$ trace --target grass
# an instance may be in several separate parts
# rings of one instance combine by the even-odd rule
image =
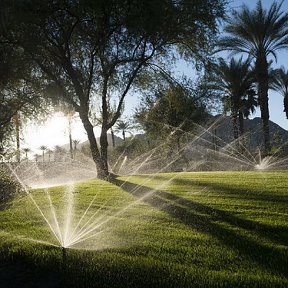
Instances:
[[[120,177],[115,180],[115,185],[97,180],[89,181],[77,184],[74,189],[75,219],[79,220],[94,196],[96,198],[86,216],[96,215],[101,233],[67,251],[64,263],[62,249],[44,243],[32,242],[26,238],[32,238],[58,245],[53,236],[27,196],[16,199],[6,210],[0,211],[0,264],[0,280],[0,287],[16,287],[20,282],[22,287],[288,287],[288,172],[226,172],[176,173]],[[62,224],[61,212],[66,204],[65,187],[49,188],[49,193]],[[49,210],[47,198],[44,189],[30,191],[37,202],[47,215]],[[7,285],[13,281],[15,286]],[[94,250],[83,250],[87,248]]]

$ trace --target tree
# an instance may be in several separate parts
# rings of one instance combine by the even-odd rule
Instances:
[[[246,118],[248,118],[251,114],[255,113],[256,109],[256,108],[259,104],[258,103],[257,95],[254,89],[252,88],[247,91],[247,93],[246,97],[242,98],[240,111],[239,116],[239,124],[240,134],[242,135],[244,132],[244,121],[243,117]]]
[[[77,146],[80,142],[80,140],[76,139],[73,140],[74,150],[74,159],[76,157],[77,147]]]
[[[16,142],[16,161],[19,162],[20,162],[21,155],[20,146],[20,117],[18,111],[13,117],[13,121],[15,126]]]
[[[30,148],[26,147],[27,148],[23,148],[23,152],[24,150],[26,161],[28,158],[28,153],[32,150]]]
[[[142,98],[140,105],[136,110],[135,117],[136,121],[141,124],[141,125],[150,138],[154,140],[166,140],[168,136],[174,141],[175,140],[177,144],[178,150],[180,150],[180,140],[181,136],[195,127],[193,123],[198,123],[204,120],[207,115],[204,103],[204,99],[196,97],[190,90],[178,85],[172,85],[164,90],[158,91],[154,94]]]
[[[249,116],[250,112],[254,111],[257,104],[255,97],[256,93],[254,90],[254,85],[255,79],[254,70],[250,66],[250,60],[248,59],[243,62],[242,57],[238,60],[232,58],[228,64],[221,57],[219,60],[214,66],[214,72],[211,77],[209,85],[211,89],[216,90],[222,93],[222,97],[224,104],[224,110],[231,112],[233,124],[233,129],[234,139],[239,138],[239,133],[243,135],[244,129],[243,118]]]
[[[35,157],[35,161],[38,162],[38,158],[41,156],[39,154],[35,154],[34,157]]]
[[[96,164],[98,177],[105,179],[109,178],[107,158],[107,132],[116,122],[120,116],[125,97],[131,91],[138,76],[152,64],[163,60],[169,55],[175,54],[178,46],[182,53],[191,56],[201,56],[217,31],[217,18],[222,17],[224,13],[224,0],[205,0],[194,2],[183,0],[176,1],[168,0],[103,0],[47,1],[27,0],[14,2],[8,9],[14,16],[8,24],[9,29],[5,34],[6,39],[22,47],[26,53],[37,65],[37,75],[48,85],[47,92],[51,97],[56,97],[72,105],[75,110],[79,115],[87,134],[93,159]],[[97,144],[90,117],[91,107],[94,95],[99,95],[100,100],[102,123],[99,148]],[[109,102],[112,98],[119,99],[116,111],[110,121],[108,110]]]
[[[69,144],[70,158],[73,159],[73,148],[72,131],[72,124],[73,114],[75,113],[67,113],[66,116],[67,114],[68,122],[68,130],[69,140]]]
[[[44,145],[42,145],[41,147],[40,145],[40,149],[42,152],[42,160],[44,163],[44,158],[45,152],[47,149],[48,148]]]
[[[281,68],[276,70],[274,80],[272,84],[272,89],[279,92],[284,98],[283,105],[284,103],[284,112],[286,113],[286,117],[288,120],[288,70],[284,70],[286,69],[282,66]]]
[[[120,133],[120,132],[122,133],[123,141],[127,140],[126,139],[126,135],[125,135],[128,130],[132,128],[131,123],[128,121],[124,121],[119,119],[116,124],[115,131],[116,133]]]
[[[288,47],[288,13],[281,12],[281,7],[282,3],[273,2],[269,10],[263,9],[261,1],[259,0],[254,10],[250,10],[247,6],[243,5],[241,10],[233,12],[231,17],[230,17],[224,30],[228,35],[221,38],[219,44],[220,49],[229,50],[235,53],[245,53],[254,58],[255,60],[255,68],[256,78],[258,85],[258,94],[262,120],[263,124],[264,140],[264,153],[268,154],[271,148],[269,130],[269,117],[268,94],[268,85],[269,79],[268,70],[269,66],[267,58],[270,55],[276,58],[276,52],[281,49],[284,49]]]
[[[62,160],[63,156],[63,155],[65,152],[65,151],[61,146],[57,145],[54,148],[54,161],[58,161]]]
[[[117,110],[117,106],[115,100],[112,106],[110,102],[107,108],[107,118],[109,122],[112,120]],[[115,137],[113,127],[112,125],[110,128],[112,143],[113,148],[115,148]],[[101,117],[96,117],[94,120],[95,126],[101,126],[103,121],[102,117],[100,116]],[[124,110],[124,106],[123,104],[120,113],[121,116]]]
[[[16,146],[19,152],[20,148],[19,130],[21,123],[24,119],[38,118],[38,115],[43,115],[47,113],[48,101],[40,98],[41,92],[42,94],[41,87],[35,82],[35,75],[32,66],[31,60],[27,59],[23,50],[16,46],[15,43],[9,43],[4,39],[3,32],[0,28],[0,110],[0,148],[4,153],[5,147],[9,149],[12,134],[16,129],[16,139],[12,139],[16,142]],[[21,161],[19,153],[16,155],[17,161]]]
[[[51,154],[53,151],[52,150],[48,148],[47,150],[49,162],[51,162]]]
[[[77,146],[80,142],[80,140],[76,139],[74,140],[73,141],[74,147],[74,151],[78,150],[77,149]]]

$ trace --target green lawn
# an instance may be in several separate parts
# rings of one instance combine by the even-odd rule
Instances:
[[[63,260],[62,250],[40,214],[27,195],[16,199],[6,210],[0,211],[0,287],[53,287],[288,287],[288,172],[200,172],[198,173],[183,173],[144,175],[116,178],[115,185],[97,180],[93,180],[77,184],[73,189],[74,213],[73,222],[75,226],[93,199],[91,206],[80,223],[91,222],[97,229],[86,236],[95,235],[67,250]],[[61,228],[64,224],[67,211],[67,187],[55,187],[48,190]],[[32,190],[31,194],[49,221],[53,223],[53,216],[50,212],[47,190]]]

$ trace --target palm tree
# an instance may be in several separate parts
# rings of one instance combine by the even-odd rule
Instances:
[[[75,139],[74,141],[73,139],[74,149],[74,157],[76,157],[77,147],[77,146],[80,142],[80,140]]]
[[[47,151],[48,155],[49,159],[48,157],[50,163],[51,161],[51,154],[53,151],[52,150],[48,148]]]
[[[67,103],[61,103],[60,108],[60,110],[64,115],[67,119],[68,123],[67,131],[68,129],[69,146],[70,158],[73,159],[73,144],[72,131],[73,121],[74,121],[76,116],[75,113],[73,106]]]
[[[31,150],[31,149],[27,147],[28,148],[23,148],[23,150],[25,154],[25,158],[28,159],[28,154]]]
[[[244,118],[248,119],[247,118],[252,114],[255,113],[256,109],[256,108],[258,105],[258,101],[256,93],[254,89],[248,89],[246,95],[241,101],[239,115],[239,126],[240,134],[242,135],[244,132]]]
[[[209,86],[211,89],[219,91],[225,95],[222,98],[224,106],[224,111],[230,111],[232,116],[233,126],[233,132],[235,140],[239,137],[239,133],[243,134],[244,130],[243,119],[249,116],[250,112],[253,112],[257,103],[255,103],[254,79],[254,72],[251,68],[249,59],[243,61],[241,57],[238,61],[232,58],[228,64],[221,58],[219,60],[214,66],[214,73],[210,81]]]
[[[81,141],[76,139],[74,140],[73,141],[74,147],[74,151],[77,150],[77,146],[80,142]]]
[[[128,130],[132,128],[130,122],[128,121],[119,120],[116,125],[115,130],[116,133],[118,133],[122,132],[123,139],[125,142],[126,136],[125,138],[125,134],[127,131]]]
[[[63,157],[65,153],[65,149],[58,145],[55,145],[54,150],[54,161],[62,161]]]
[[[272,89],[273,89],[283,95],[284,99],[284,112],[286,113],[286,117],[288,120],[288,70],[284,70],[286,69],[282,66],[281,68],[276,70],[274,80],[272,84]]]
[[[264,138],[264,149],[265,154],[269,153],[271,149],[270,141],[269,128],[268,84],[269,80],[268,70],[269,66],[267,58],[270,54],[276,59],[276,51],[288,48],[288,13],[284,13],[280,11],[282,3],[273,2],[269,10],[263,9],[261,1],[259,0],[254,10],[250,10],[246,5],[243,5],[241,10],[233,12],[232,16],[227,20],[228,22],[224,30],[229,34],[221,39],[220,38],[219,45],[220,50],[228,50],[235,53],[245,53],[255,59],[255,67],[256,79],[258,86],[258,95],[263,126]]]
[[[35,154],[34,157],[35,157],[35,161],[38,162],[38,158],[40,155],[39,154]]]
[[[41,147],[40,145],[40,150],[42,150],[42,159],[44,163],[44,154],[47,149],[47,147],[43,145]]]

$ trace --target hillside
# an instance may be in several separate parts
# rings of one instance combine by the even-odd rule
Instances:
[[[211,116],[208,122],[206,127],[210,127],[205,135],[213,142],[216,138],[217,146],[223,147],[234,140],[233,135],[232,118],[228,116],[225,117],[217,115],[218,116]],[[244,127],[245,133],[244,137],[245,141],[249,147],[253,149],[261,147],[263,141],[262,124],[262,120],[258,116],[253,119],[244,119]],[[271,143],[272,147],[279,147],[287,143],[288,143],[288,131],[287,131],[275,123],[269,120]]]
[[[115,144],[115,145],[119,145],[122,141],[123,143],[123,139],[115,135],[114,134]],[[78,144],[77,147],[79,149],[81,149],[81,147],[86,145],[89,144],[89,141],[87,140],[83,142]],[[112,147],[112,138],[111,134],[108,133],[107,136],[108,134],[108,146],[111,147]],[[68,143],[62,146],[62,148],[66,149],[64,150],[69,150],[69,145]],[[100,140],[99,136],[98,138],[97,136],[96,140],[99,145]]]
[[[197,144],[204,146],[217,146],[219,149],[233,142],[234,141],[233,134],[232,118],[228,116],[224,116],[220,115],[213,116],[211,115],[204,125],[198,128],[191,133],[197,137],[201,135],[200,139],[198,139]],[[253,150],[261,148],[263,140],[262,139],[263,135],[262,130],[262,120],[258,116],[253,119],[244,119],[244,127],[245,133],[243,137],[245,140],[246,146]],[[277,148],[282,146],[288,143],[288,131],[287,131],[275,123],[269,120],[270,130],[271,146]],[[147,142],[147,137],[143,134],[138,134],[133,137],[143,141]],[[123,139],[117,136],[114,136],[116,146],[122,143]],[[76,148],[81,149],[81,147],[89,144],[88,140],[78,144]],[[112,139],[111,134],[108,134],[108,147],[112,147]],[[62,146],[65,150],[69,150],[69,143]],[[96,141],[99,145],[99,136]]]

